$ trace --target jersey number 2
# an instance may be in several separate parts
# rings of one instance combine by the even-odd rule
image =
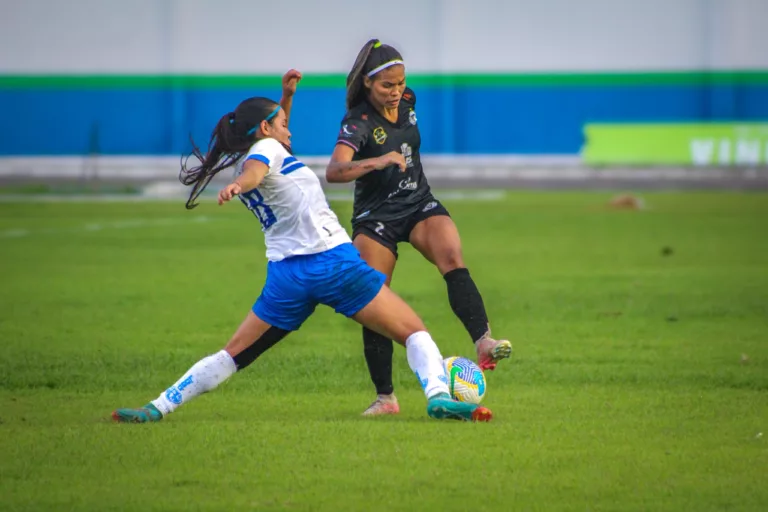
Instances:
[[[259,220],[262,226],[263,230],[265,230],[272,226],[277,220],[273,211],[269,206],[264,203],[264,198],[256,188],[246,193],[240,195],[247,206]]]

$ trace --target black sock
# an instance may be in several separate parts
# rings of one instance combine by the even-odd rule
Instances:
[[[447,283],[449,302],[454,313],[461,321],[474,342],[481,338],[489,329],[489,324],[483,301],[479,291],[466,268],[457,268],[445,274],[444,278]]]
[[[247,348],[233,358],[238,371],[242,370],[252,363],[258,357],[285,337],[290,332],[272,325],[262,336]]]
[[[375,386],[377,394],[387,394],[393,394],[392,371],[393,342],[384,336],[364,327],[363,329],[364,353],[371,379]]]

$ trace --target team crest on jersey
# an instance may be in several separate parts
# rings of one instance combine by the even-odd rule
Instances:
[[[373,137],[376,143],[380,145],[384,144],[387,138],[387,134],[386,133],[382,127],[378,127],[374,129],[373,133]]]
[[[414,110],[410,110],[409,117],[409,121],[411,125],[416,125],[417,123],[417,118]]]

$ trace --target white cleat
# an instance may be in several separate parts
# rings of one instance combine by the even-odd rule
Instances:
[[[394,394],[387,395],[378,395],[377,398],[361,415],[365,416],[392,415],[397,414],[400,412],[397,399]]]

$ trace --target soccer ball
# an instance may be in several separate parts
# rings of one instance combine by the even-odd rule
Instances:
[[[486,382],[483,372],[477,364],[467,358],[454,356],[444,359],[444,364],[451,394],[454,399],[463,402],[479,404],[485,395],[486,389]]]

